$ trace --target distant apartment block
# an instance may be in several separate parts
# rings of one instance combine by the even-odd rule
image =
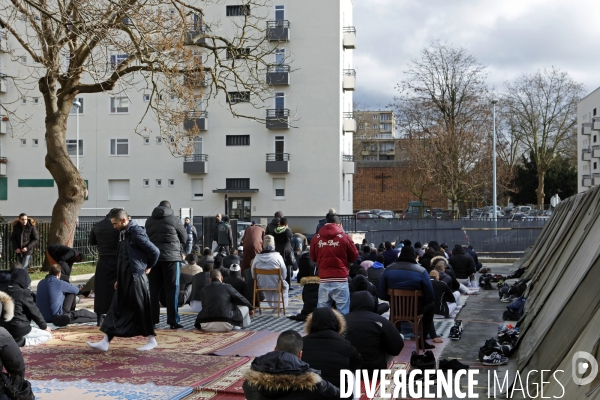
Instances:
[[[588,190],[592,186],[600,185],[600,87],[579,102],[577,108],[577,141],[578,163],[578,193]]]

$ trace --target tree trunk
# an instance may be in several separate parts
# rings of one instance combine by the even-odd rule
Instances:
[[[544,206],[544,200],[545,196],[544,189],[545,170],[538,169],[538,186],[535,192],[536,192],[537,198],[538,208],[539,210],[543,210]]]

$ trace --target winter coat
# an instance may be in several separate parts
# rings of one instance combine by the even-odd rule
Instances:
[[[432,284],[435,299],[434,308],[434,314],[438,315],[442,315],[445,317],[449,317],[449,309],[447,303],[455,303],[455,299],[453,294],[449,286],[445,283],[434,279],[430,279]]]
[[[396,249],[390,248],[391,249],[387,249],[381,254],[384,258],[384,266],[388,267],[387,266],[396,261],[400,252],[400,251]]]
[[[191,294],[190,301],[194,300],[195,301],[200,301],[200,293],[204,287],[210,284],[210,272],[200,272],[192,277],[192,290]]]
[[[330,308],[318,308],[306,318],[305,329],[307,335],[303,337],[302,360],[308,363],[310,367],[321,371],[322,378],[337,386],[340,384],[340,371],[345,368],[353,371],[361,368],[362,358],[360,354],[348,340],[342,335],[346,333],[346,321],[343,315],[337,311]]]
[[[310,258],[310,252],[306,251],[301,253],[297,260],[298,267],[297,282],[301,282],[302,278],[310,276],[314,276],[316,273],[316,265]]]
[[[322,378],[317,371],[313,369],[306,363],[293,354],[281,351],[273,351],[254,359],[249,370],[244,375],[245,380],[243,384],[244,395],[247,400],[308,400],[335,399],[339,398],[339,389]]]
[[[324,225],[319,232],[311,239],[310,256],[313,261],[317,263],[319,276],[323,282],[330,281],[345,282],[349,274],[348,265],[353,263],[358,257],[358,252],[352,240],[348,235],[344,233],[343,229],[335,224],[331,223]]]
[[[434,296],[430,278],[426,270],[415,262],[404,261],[401,259],[386,268],[380,280],[378,291],[380,300],[389,300],[388,289],[418,290],[422,290],[424,294],[423,298],[419,298],[419,309],[428,304],[434,301]]]
[[[198,264],[185,264],[181,269],[181,273],[193,276],[204,271],[203,270]]]
[[[252,292],[245,281],[239,277],[231,275],[223,279],[223,282],[228,284],[232,286],[236,291],[244,296],[248,301],[248,302],[252,304]]]
[[[315,234],[318,234],[319,230],[327,223],[326,220],[326,218],[319,220],[318,223]]]
[[[246,298],[239,293],[230,285],[215,279],[209,285],[204,287],[200,293],[199,299],[202,303],[202,309],[196,318],[195,325],[196,329],[201,329],[201,324],[211,322],[227,322],[236,326],[241,326],[243,321],[243,317],[240,310],[237,306],[245,306],[252,310],[253,308]]]
[[[3,308],[2,319],[0,319],[0,326],[6,329],[15,339],[19,339],[31,332],[31,321],[34,321],[40,329],[45,330],[47,325],[40,311],[34,302],[31,291],[27,288],[32,284],[26,269],[17,269],[12,273],[10,284],[7,289],[6,293],[0,293],[0,302],[2,302]]]
[[[24,227],[18,220],[13,226],[13,230],[11,236],[11,242],[14,249],[21,249],[26,247],[27,251],[23,255],[31,255],[39,240],[38,232],[36,226],[31,224],[33,223],[29,219],[27,223]]]
[[[308,245],[308,242],[306,236],[300,233],[294,233],[293,235],[292,242],[292,246],[295,252],[296,248],[300,248],[300,251],[304,251]]]
[[[289,228],[279,227],[275,231],[274,235],[275,246],[275,250],[281,255],[285,262],[286,266],[290,266],[295,263],[295,259],[293,249],[291,243],[293,236],[292,232]]]
[[[475,263],[472,257],[466,253],[463,247],[459,245],[456,245],[453,250],[453,254],[450,258],[449,262],[455,274],[457,279],[466,279],[476,271]]]
[[[182,247],[187,242],[187,233],[180,219],[175,216],[171,208],[163,206],[158,206],[153,211],[151,217],[146,220],[145,226],[147,234],[151,241],[160,251],[160,255],[158,261],[165,261],[170,262],[177,261],[181,261]]]
[[[438,256],[445,257],[444,253],[441,252],[432,248],[428,248],[428,249],[422,257],[419,257],[419,264],[429,272],[432,270],[431,263],[432,259]]]
[[[358,351],[361,355],[363,360],[362,369],[367,369],[370,373],[377,369],[387,369],[386,355],[398,355],[401,351],[404,345],[403,339],[398,330],[388,319],[377,314],[377,301],[368,291],[358,291],[351,295],[350,312],[345,317],[348,328],[346,338]]]
[[[253,278],[256,279],[255,269],[264,269],[268,270],[275,269],[280,269],[282,278],[284,281],[284,286],[287,287],[287,282],[285,282],[287,274],[287,269],[283,259],[279,253],[275,251],[264,250],[264,251],[257,255],[254,259],[251,269]],[[278,287],[279,277],[276,275],[259,275],[257,282],[258,288],[274,288]]]
[[[273,235],[275,234],[275,230],[279,225],[279,218],[274,218],[267,226],[265,230],[265,235]]]
[[[113,227],[112,222],[108,216],[97,223],[93,226],[89,236],[89,241],[91,245],[96,245],[100,257],[117,257],[117,250],[119,239],[119,231]]]
[[[300,283],[303,287],[302,294],[303,307],[300,313],[297,315],[288,318],[294,320],[301,321],[305,321],[308,315],[312,313],[317,307],[318,303],[318,295],[320,284],[320,278],[317,276],[306,276],[301,279]]]
[[[145,270],[152,267],[159,261],[160,251],[150,240],[146,233],[145,228],[140,226],[134,221],[130,221],[125,230],[121,231],[121,240],[119,246],[123,245],[128,246],[128,251],[124,252],[118,252],[118,257],[126,257],[129,259],[118,260],[118,265],[126,265],[129,261],[131,270],[136,278],[145,274]]]
[[[371,267],[367,270],[367,274],[368,280],[372,283],[377,287],[379,287],[379,283],[382,276],[385,270],[384,265],[379,262],[374,262]]]
[[[265,230],[261,227],[257,225],[246,228],[244,233],[243,240],[243,255],[241,267],[242,271],[250,268],[252,261],[256,255],[262,251],[263,240],[265,235]]]
[[[230,254],[223,258],[223,267],[227,269],[228,270],[230,269],[231,265],[236,264],[240,265],[241,261],[240,257],[238,255]]]
[[[14,339],[6,329],[0,327],[0,371],[4,366],[9,375],[17,375],[23,378],[25,374],[25,362],[22,353]]]
[[[230,223],[222,222],[217,227],[217,244],[220,246],[233,246],[234,244],[232,230]]]
[[[197,265],[198,265],[203,268],[205,267],[207,263],[211,263],[214,264],[214,259],[213,257],[209,255],[210,256],[203,256],[198,259]]]

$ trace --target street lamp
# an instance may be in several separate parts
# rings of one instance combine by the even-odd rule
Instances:
[[[79,112],[81,105],[81,104],[78,100],[74,100],[73,105],[77,108],[76,117],[76,167],[79,172]]]
[[[494,98],[491,102],[493,106],[493,210],[494,230],[495,236],[497,239],[497,190],[496,153],[496,114],[495,110],[498,99]]]

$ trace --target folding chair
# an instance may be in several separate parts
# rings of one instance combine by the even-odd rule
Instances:
[[[257,268],[253,270],[255,275],[254,284],[254,288],[253,307],[258,309],[261,316],[262,314],[262,309],[277,309],[277,316],[280,317],[280,308],[283,308],[283,314],[286,315],[285,306],[284,295],[283,280],[281,272],[281,269],[259,269]],[[275,288],[268,288],[262,289],[258,287],[258,279],[259,275],[278,275],[279,277],[278,286]],[[261,307],[260,292],[278,292],[277,301],[277,307]]]
[[[420,332],[421,346],[423,349],[425,339],[422,322],[423,316],[422,314],[418,315],[418,301],[419,297],[423,297],[423,291],[419,290],[388,289],[388,294],[390,297],[390,310],[389,319],[395,327],[398,322],[408,322],[412,324],[415,337],[416,349],[417,354],[419,354],[418,336],[418,332]]]

